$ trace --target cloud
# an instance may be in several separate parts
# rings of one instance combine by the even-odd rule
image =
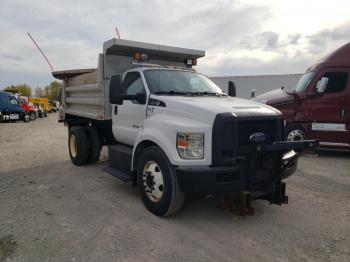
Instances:
[[[307,50],[309,53],[314,54],[324,53],[324,51],[330,52],[335,45],[339,46],[349,41],[350,37],[350,21],[349,21],[335,28],[322,30],[314,34],[307,36],[308,45]]]
[[[1,41],[0,58],[0,87],[25,81],[33,87],[52,80],[50,69],[28,37],[27,32],[32,34],[52,63],[55,69],[67,69],[96,67],[98,53],[102,51],[103,42],[116,36],[115,27],[117,25],[122,38],[140,41],[206,50],[207,56],[199,62],[198,69],[211,76],[228,75],[240,75],[277,73],[299,73],[319,57],[349,39],[349,23],[333,28],[321,30],[307,35],[292,31],[278,32],[266,26],[273,18],[273,5],[263,4],[253,0],[248,3],[237,0],[222,0],[218,1],[200,0],[189,1],[181,0],[166,1],[156,0],[108,0],[101,2],[93,0],[78,1],[70,0],[53,0],[49,1],[35,0],[0,0],[0,37]]]
[[[20,57],[16,55],[8,54],[2,54],[1,56],[2,58],[16,61],[21,61],[24,60]]]
[[[26,1],[22,0],[14,1],[3,0],[0,8],[0,38],[3,39],[0,66],[3,75],[4,70],[28,75],[32,73],[47,76],[50,72],[49,68],[26,34],[30,32],[41,47],[52,63],[55,69],[87,68],[97,66],[97,55],[102,49],[102,42],[117,36],[113,28],[117,25],[123,38],[128,39],[201,49],[207,50],[212,53],[219,52],[226,52],[236,48],[239,44],[239,39],[254,33],[260,26],[260,20],[269,18],[269,10],[263,6],[241,5],[239,1],[193,1],[189,4],[183,0],[176,0],[171,2],[134,0],[128,1],[106,1],[102,4],[91,0],[87,0],[82,4],[75,4],[71,1],[65,0],[44,2],[37,0]],[[0,79],[5,82],[16,81],[16,79],[9,79],[2,75]],[[36,83],[33,78],[32,85]],[[15,57],[22,59],[17,61]],[[32,78],[28,78],[29,83]]]

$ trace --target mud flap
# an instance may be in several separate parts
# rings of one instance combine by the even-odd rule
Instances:
[[[275,204],[279,205],[284,204],[288,204],[288,197],[286,194],[286,183],[279,181],[273,185],[273,186],[272,190],[270,194],[267,198],[266,201],[267,199],[270,203],[271,204]]]

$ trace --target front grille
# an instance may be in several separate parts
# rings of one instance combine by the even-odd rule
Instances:
[[[269,120],[252,120],[238,121],[238,146],[242,146],[253,145],[255,144],[250,140],[250,136],[254,134],[255,133],[262,133],[266,136],[266,140],[261,144],[271,144],[276,141],[277,137],[276,138],[277,128],[276,123],[276,119],[273,119]]]
[[[252,117],[248,119],[238,118],[229,113],[225,113],[221,114],[218,114],[214,122],[212,137],[212,165],[231,165],[237,163],[241,157],[243,157],[252,150],[255,150],[251,147],[256,147],[256,144],[250,141],[250,135],[257,133],[262,133],[266,135],[266,140],[260,144],[272,144],[273,142],[282,140],[283,130],[282,119],[278,118],[262,119]]]

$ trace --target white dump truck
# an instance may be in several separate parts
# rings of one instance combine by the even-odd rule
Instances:
[[[103,170],[124,181],[132,181],[134,186],[138,186],[144,203],[148,210],[159,216],[172,215],[180,209],[187,194],[225,194],[237,192],[246,192],[247,200],[264,199],[274,204],[287,203],[286,184],[281,181],[293,173],[297,166],[298,151],[317,146],[317,141],[283,142],[284,123],[281,113],[270,106],[230,96],[234,91],[234,86],[230,86],[229,95],[225,93],[204,75],[196,72],[193,67],[197,64],[197,60],[205,55],[204,51],[117,39],[111,39],[103,44],[103,52],[99,56],[98,68],[61,71],[53,72],[53,76],[63,81],[62,101],[63,105],[59,121],[68,126],[68,142],[70,158],[75,165],[93,164],[98,161],[102,146],[108,146],[109,165]]]

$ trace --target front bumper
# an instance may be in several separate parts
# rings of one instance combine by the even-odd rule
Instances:
[[[252,199],[265,198],[269,198],[271,203],[281,203],[281,199],[270,200],[271,196],[280,195],[282,191],[285,191],[285,184],[280,182],[294,173],[297,167],[298,158],[299,154],[294,152],[306,149],[312,149],[318,146],[318,142],[313,140],[308,141],[286,142],[277,142],[272,145],[255,146],[245,158],[237,159],[235,164],[227,166],[202,166],[180,167],[175,167],[182,191],[186,194],[196,193],[211,194],[220,194],[249,191]]]

